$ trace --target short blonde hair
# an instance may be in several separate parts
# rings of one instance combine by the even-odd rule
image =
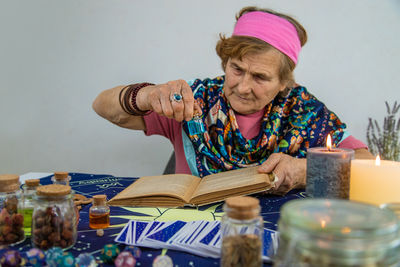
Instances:
[[[245,36],[232,36],[228,38],[221,34],[220,35],[220,39],[217,43],[216,47],[216,51],[221,60],[221,64],[224,71],[229,58],[237,58],[241,60],[243,57],[249,54],[255,54],[268,51],[274,48],[281,56],[281,61],[279,73],[279,76],[281,83],[287,83],[290,87],[295,83],[293,74],[296,64],[287,56],[269,44],[257,38]],[[307,34],[305,29],[298,21],[287,15],[276,12],[270,9],[263,9],[252,6],[250,7],[246,7],[240,10],[236,17],[236,21],[244,14],[254,11],[260,11],[270,13],[288,20],[296,29],[302,47],[307,41]]]

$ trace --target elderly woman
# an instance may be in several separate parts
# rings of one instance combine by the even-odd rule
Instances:
[[[370,157],[365,145],[347,133],[345,124],[302,86],[295,83],[293,73],[301,48],[307,41],[306,31],[297,21],[286,15],[269,10],[252,7],[246,7],[239,12],[232,36],[228,38],[222,35],[216,47],[225,75],[211,79],[196,79],[191,81],[175,80],[162,84],[141,83],[125,86],[119,86],[102,92],[93,103],[94,110],[101,116],[122,127],[144,131],[146,135],[162,135],[168,138],[174,146],[176,161],[176,173],[190,173],[202,177],[212,173],[251,166],[260,165],[259,172],[272,172],[276,175],[275,184],[272,193],[284,194],[291,189],[305,186],[307,148],[324,145],[329,133],[335,146],[354,149],[356,157]]]

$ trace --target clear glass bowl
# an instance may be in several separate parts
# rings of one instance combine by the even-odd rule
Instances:
[[[293,267],[302,266],[336,266],[340,267],[357,266],[400,266],[400,234],[399,222],[394,213],[371,205],[336,199],[329,200],[325,199],[304,199],[290,201],[282,207],[280,219],[278,223],[279,237],[279,245],[274,266],[289,266]]]

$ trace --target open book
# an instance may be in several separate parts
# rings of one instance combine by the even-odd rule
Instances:
[[[137,180],[110,200],[108,203],[113,206],[140,206],[163,207],[176,207],[188,205],[203,205],[220,201],[232,196],[248,195],[264,191],[271,188],[271,183],[274,178],[273,174],[261,174],[257,172],[258,166],[212,174],[201,178],[192,175],[182,174],[175,174],[155,176],[148,176],[142,177]]]

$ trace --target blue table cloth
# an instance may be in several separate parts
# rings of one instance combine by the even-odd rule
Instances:
[[[76,244],[69,251],[76,257],[82,253],[91,253],[96,259],[100,261],[100,254],[102,247],[106,244],[114,243],[115,238],[125,224],[131,219],[136,220],[148,221],[155,220],[161,221],[180,220],[186,221],[203,220],[220,220],[222,213],[222,202],[194,208],[161,208],[137,207],[133,208],[129,207],[111,207],[110,220],[110,227],[104,230],[104,236],[100,237],[96,236],[96,230],[89,228],[89,212],[90,204],[83,206],[80,212],[80,216],[78,228],[78,236]],[[70,173],[71,177],[70,184],[75,193],[81,194],[87,197],[91,197],[97,194],[106,194],[109,200],[137,179],[132,177],[116,177],[109,175],[98,175],[79,173]],[[142,255],[138,261],[136,266],[152,266],[153,259],[161,254],[166,254],[172,258],[175,267],[194,266],[219,266],[219,259],[201,257],[180,251],[142,248]],[[277,231],[277,223],[281,206],[288,201],[293,199],[304,198],[304,192],[299,190],[293,190],[285,196],[263,195],[256,195],[260,199],[261,211],[261,215],[264,219],[264,227]],[[29,250],[31,247],[29,236],[24,242],[13,247],[21,252]],[[41,178],[41,184],[43,185],[51,183],[50,177]],[[112,266],[114,265],[100,263],[99,266]],[[119,244],[121,251],[125,245]],[[271,266],[266,263],[265,266]]]

